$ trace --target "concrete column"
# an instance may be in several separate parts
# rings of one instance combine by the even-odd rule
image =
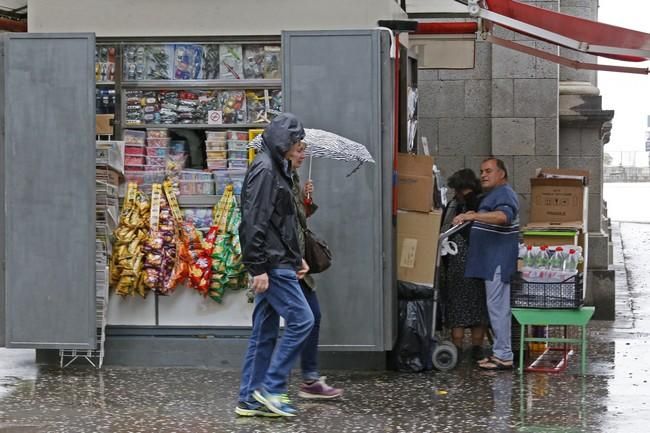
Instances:
[[[603,110],[601,97],[598,89],[589,82],[561,82],[559,103],[560,122],[559,163],[560,168],[575,168],[590,170],[589,195],[588,234],[587,291],[586,302],[597,307],[595,318],[603,320],[614,320],[615,302],[614,271],[611,266],[612,260],[611,254],[612,250],[608,229],[607,220],[603,217],[605,212],[602,195],[603,175],[603,146],[608,138],[614,113],[610,110]]]

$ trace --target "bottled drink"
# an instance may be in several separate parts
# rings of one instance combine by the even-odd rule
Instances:
[[[549,269],[556,271],[562,271],[564,266],[564,255],[562,247],[557,247],[553,253],[550,259],[549,265]]]
[[[541,282],[546,281],[548,277],[548,273],[549,261],[550,260],[549,255],[548,246],[543,244],[540,248],[536,266],[537,271],[536,272],[536,280]]]
[[[567,257],[565,261],[565,269],[566,271],[574,274],[577,273],[578,259],[578,255],[575,249],[570,249]]]

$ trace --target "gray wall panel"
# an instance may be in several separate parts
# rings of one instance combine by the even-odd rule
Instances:
[[[95,40],[92,34],[43,35],[39,34],[4,35],[5,96],[4,101],[4,165],[6,284],[6,344],[10,347],[61,348],[94,348],[96,327],[95,320],[95,238],[94,227],[95,205],[94,84],[93,73]]]
[[[334,31],[330,32],[283,32],[284,67],[283,72],[284,110],[294,113],[303,120],[306,127],[328,130],[365,144],[378,164],[366,164],[349,177],[345,177],[356,164],[320,159],[313,160],[312,178],[315,185],[314,199],[321,208],[309,221],[310,227],[327,240],[334,254],[333,268],[317,276],[318,292],[323,312],[321,331],[321,348],[335,350],[384,350],[384,287],[385,283],[382,255],[384,244],[384,183],[387,177],[382,167],[385,159],[382,153],[382,99],[379,31]],[[306,179],[306,166],[301,178]]]
[[[0,347],[4,347],[6,343],[5,334],[5,277],[4,273],[5,261],[4,244],[5,246],[4,231],[5,224],[4,213],[5,206],[4,197],[4,189],[0,187]],[[0,103],[0,169],[4,170],[4,125],[3,118],[4,120],[5,103]],[[4,73],[0,66],[0,102],[4,101]],[[4,65],[4,40],[0,39],[0,65]],[[0,186],[4,186],[2,173],[0,175]]]

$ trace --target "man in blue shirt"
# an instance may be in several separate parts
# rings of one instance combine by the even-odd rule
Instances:
[[[485,281],[488,311],[494,336],[493,355],[480,360],[478,364],[479,368],[491,370],[505,370],[513,368],[513,355],[511,344],[510,278],[515,271],[518,253],[519,213],[519,204],[517,196],[508,183],[508,173],[503,160],[491,157],[481,163],[480,174],[481,186],[486,193],[477,212],[469,212],[457,215],[452,223],[459,224],[468,221],[473,222],[470,234],[469,245],[465,274],[466,278],[477,278]]]

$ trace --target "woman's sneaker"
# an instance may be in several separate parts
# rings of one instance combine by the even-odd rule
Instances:
[[[283,416],[292,417],[297,415],[297,411],[295,407],[292,406],[288,397],[284,394],[271,394],[264,390],[255,390],[253,393],[253,398],[266,407],[270,411],[278,415]]]
[[[343,394],[343,389],[340,389],[329,386],[325,381],[326,377],[322,377],[318,380],[310,384],[304,383],[300,384],[300,389],[298,393],[299,397],[307,399],[331,399],[339,397]]]
[[[243,401],[238,403],[237,407],[235,409],[235,413],[240,416],[247,417],[257,416],[268,417],[279,417],[280,415],[272,412],[265,406],[257,401],[253,402],[247,402]]]

